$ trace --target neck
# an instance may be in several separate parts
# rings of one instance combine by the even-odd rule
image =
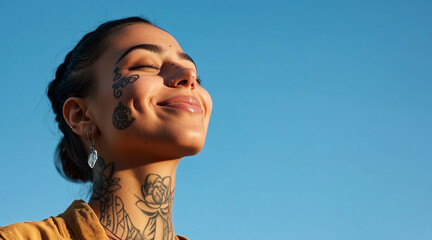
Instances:
[[[145,240],[149,239],[158,240],[173,240],[175,235],[172,223],[172,209],[174,196],[175,180],[175,172],[179,159],[148,164],[137,168],[121,170],[117,170],[113,162],[106,162],[100,157],[94,171],[94,187],[92,196],[89,204],[98,216],[107,234],[110,239],[132,239]]]

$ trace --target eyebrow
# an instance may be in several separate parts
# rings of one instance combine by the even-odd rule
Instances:
[[[160,54],[162,53],[162,49],[160,46],[152,44],[139,44],[141,45],[137,45],[130,48],[124,53],[123,53],[117,61],[116,64],[128,54],[133,51],[137,49],[143,49],[156,53]]]
[[[142,49],[150,51],[155,53],[160,54],[164,51],[162,49],[160,46],[152,44],[138,44],[140,45],[136,45],[130,48],[123,53],[117,61],[116,64],[117,64],[128,54],[133,51],[137,49]],[[185,60],[192,62],[195,66],[196,68],[196,65],[192,58],[187,54],[183,52],[178,52],[177,54],[180,59]]]
[[[178,52],[178,57],[183,60],[187,60],[191,62],[196,66],[196,65],[192,58],[187,54],[183,52]]]

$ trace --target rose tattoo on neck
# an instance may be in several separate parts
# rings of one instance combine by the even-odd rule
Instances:
[[[171,177],[168,176],[163,178],[159,175],[155,174],[151,174],[146,177],[145,183],[142,187],[142,195],[143,199],[139,199],[136,205],[141,211],[149,217],[149,220],[143,232],[144,239],[156,239],[171,240],[173,237],[173,232],[171,216],[173,197],[174,199],[174,190],[171,190]],[[156,226],[164,226],[161,228],[156,228]]]

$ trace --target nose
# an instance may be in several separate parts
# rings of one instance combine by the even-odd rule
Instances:
[[[168,75],[167,84],[170,87],[185,87],[194,89],[196,85],[196,74],[194,69],[188,68],[184,68],[180,66],[176,66],[174,70],[173,68],[172,74],[173,72],[172,76]]]

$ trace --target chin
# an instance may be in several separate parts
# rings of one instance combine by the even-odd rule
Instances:
[[[179,159],[188,156],[192,156],[198,154],[202,149],[205,143],[206,135],[206,130],[202,128],[198,129],[188,129],[182,128],[166,128],[165,131],[158,131],[151,135],[143,134],[139,134],[140,130],[130,129],[127,135],[126,134],[117,138],[111,138],[116,140],[111,142],[108,148],[115,152],[115,155],[139,161],[146,158],[158,161],[166,160]]]
[[[199,146],[195,146],[186,148],[185,149],[183,156],[192,156],[197,154],[202,150],[203,146],[203,145]]]
[[[173,145],[174,152],[178,152],[179,157],[192,156],[197,154],[202,150],[205,141],[202,139],[182,139],[184,140],[177,141],[175,145],[174,147]]]

